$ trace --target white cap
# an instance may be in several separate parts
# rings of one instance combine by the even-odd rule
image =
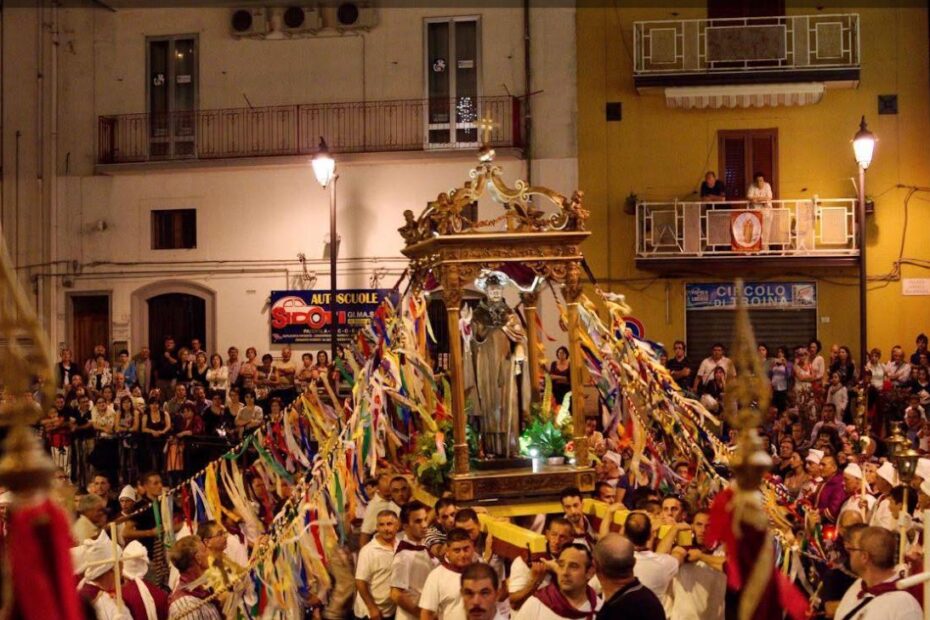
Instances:
[[[85,579],[92,580],[106,573],[114,568],[116,561],[119,557],[119,548],[114,546],[106,531],[102,531],[97,538],[85,540],[82,545],[71,549],[72,560],[76,574],[83,573]],[[113,553],[116,548],[116,554]]]
[[[930,480],[930,458],[919,458],[916,467],[915,474],[923,480]]]
[[[138,500],[137,493],[134,487],[130,485],[125,485],[121,491],[118,498],[119,500],[126,499],[130,499],[134,502]]]
[[[920,491],[926,495],[930,496],[930,480],[926,479],[921,483],[920,487]]]
[[[816,463],[814,464],[819,464],[824,456],[824,451],[816,449],[810,449],[806,458],[806,461]]]
[[[863,473],[859,465],[855,463],[850,463],[843,469],[843,474],[851,477],[856,478],[861,480],[863,477]]]
[[[149,565],[148,551],[139,541],[134,540],[126,545],[121,558],[122,561],[123,573],[128,579],[142,579],[148,571]]]
[[[896,470],[889,460],[881,465],[877,471],[877,475],[893,486],[897,486],[898,482],[898,478]]]
[[[13,500],[13,493],[9,491],[5,491],[0,494],[0,506],[7,506],[12,504]]]
[[[611,451],[607,451],[604,455],[604,460],[609,460],[615,463],[619,467],[622,461],[621,455],[615,452]]]

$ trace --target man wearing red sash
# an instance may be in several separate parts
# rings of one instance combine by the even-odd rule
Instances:
[[[599,609],[602,602],[588,583],[594,575],[594,567],[591,552],[585,545],[573,543],[563,548],[558,561],[558,581],[538,590],[521,608],[514,618],[518,620],[557,620],[561,619],[592,620]]]

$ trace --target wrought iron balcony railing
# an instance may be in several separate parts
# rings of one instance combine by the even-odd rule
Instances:
[[[479,119],[490,118],[495,122],[489,140],[496,147],[522,147],[520,99],[508,96],[496,97],[381,101],[188,111],[163,114],[135,114],[100,116],[98,123],[98,163],[103,164],[192,159],[215,159],[296,155],[315,153],[322,135],[334,153],[473,149],[479,146]]]
[[[757,206],[744,202],[640,202],[636,208],[636,260],[664,260],[680,258],[815,257],[855,257],[859,254],[856,231],[856,199],[797,199],[771,201],[769,206]]]
[[[651,77],[726,74],[753,73],[825,73],[859,69],[860,59],[859,17],[855,14],[808,15],[740,18],[644,21],[634,22],[634,73],[639,87],[641,80]]]

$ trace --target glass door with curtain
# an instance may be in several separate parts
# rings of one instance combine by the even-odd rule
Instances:
[[[426,43],[426,55],[425,62],[427,109],[425,149],[475,147],[479,142],[478,122],[481,118],[479,72],[480,56],[479,17],[456,17],[452,18],[430,18],[425,21]]]
[[[148,66],[149,154],[151,159],[171,159],[196,156],[196,121],[198,69],[197,38],[192,35],[148,38]]]

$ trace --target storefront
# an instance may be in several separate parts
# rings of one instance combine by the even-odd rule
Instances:
[[[686,338],[690,359],[695,364],[708,355],[713,344],[719,342],[728,348],[734,333],[736,299],[739,294],[748,307],[757,342],[766,343],[774,356],[776,346],[794,347],[806,343],[817,336],[817,284],[812,281],[745,282],[740,292],[733,283],[703,283],[685,284]]]

